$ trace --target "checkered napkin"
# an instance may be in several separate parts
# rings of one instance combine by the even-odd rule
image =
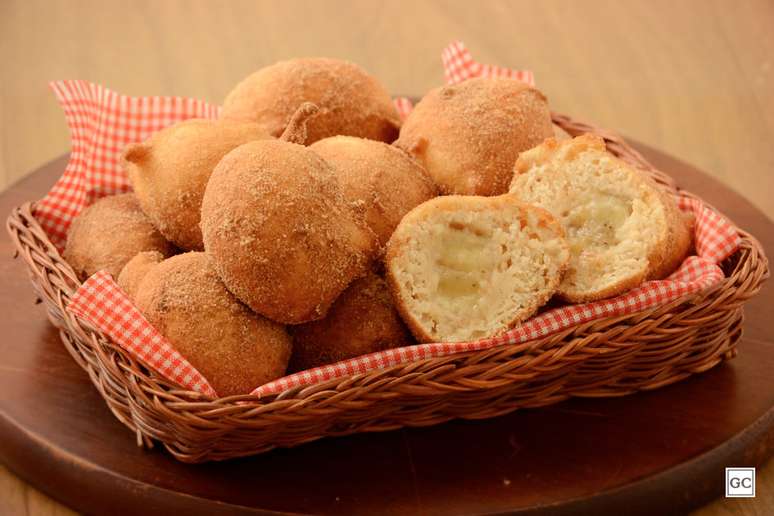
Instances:
[[[51,85],[64,109],[72,134],[71,159],[63,175],[45,198],[36,204],[35,215],[56,245],[62,248],[70,220],[96,198],[128,190],[130,186],[118,163],[119,153],[127,143],[140,141],[167,125],[192,117],[217,118],[220,108],[199,101],[172,97],[133,98],[119,95],[100,86],[80,81],[60,81]],[[723,273],[717,264],[738,248],[740,238],[732,223],[696,199],[680,195],[677,200],[681,209],[693,213],[696,221],[695,239],[697,255],[687,258],[678,270],[665,280],[647,282],[619,297],[592,303],[559,307],[540,314],[501,336],[474,342],[422,344],[378,352],[287,376],[255,388],[254,395],[267,396],[289,389],[419,360],[510,344],[523,344],[581,323],[604,317],[624,315],[664,304],[715,285],[723,279]],[[100,272],[88,279],[76,293],[67,308],[112,338],[116,343],[172,381],[190,389],[212,396],[217,396],[209,384],[137,310],[108,273]],[[533,83],[533,74],[475,63],[462,43],[456,42],[443,51],[443,62],[447,81],[453,83],[473,76],[507,76]],[[406,99],[396,99],[396,105],[403,115],[411,111],[411,103]]]
[[[203,375],[196,370],[145,318],[113,280],[112,276],[106,271],[99,271],[88,279],[79,289],[67,307],[68,311],[90,322],[122,347],[147,364],[151,364],[162,376],[180,385],[212,397],[218,396],[215,391]]]
[[[127,144],[145,140],[160,129],[189,118],[218,118],[220,108],[199,100],[176,97],[131,97],[118,94],[100,85],[78,80],[52,82],[50,85],[64,111],[71,135],[71,148],[70,159],[63,174],[46,196],[34,205],[34,215],[48,235],[51,241],[61,252],[66,241],[67,230],[74,217],[84,208],[98,198],[132,190],[128,178],[121,169],[118,157]]]

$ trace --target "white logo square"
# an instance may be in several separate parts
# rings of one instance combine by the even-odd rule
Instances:
[[[725,470],[725,497],[755,497],[755,468],[745,467],[727,467]]]

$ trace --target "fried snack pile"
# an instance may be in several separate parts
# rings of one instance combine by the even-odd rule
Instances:
[[[554,297],[572,303],[616,295],[649,279],[667,276],[691,249],[690,222],[677,208],[671,194],[607,152],[601,139],[588,135],[574,138],[552,125],[547,99],[540,91],[514,79],[474,79],[429,91],[402,125],[386,88],[357,65],[336,59],[308,58],[279,62],[249,75],[227,95],[220,120],[187,120],[125,148],[121,161],[135,192],[103,198],[84,210],[71,226],[64,256],[82,280],[103,268],[110,272],[146,317],[222,396],[242,394],[286,374],[420,341],[465,341],[494,337],[521,323]]]

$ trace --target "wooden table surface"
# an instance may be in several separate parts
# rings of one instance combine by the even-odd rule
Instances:
[[[547,94],[553,109],[618,131],[692,163],[726,183],[774,219],[774,66],[774,4],[769,0],[741,2],[713,0],[490,2],[459,1],[429,2],[294,2],[117,1],[1,0],[0,9],[0,143],[0,190],[68,149],[68,132],[61,112],[46,84],[51,79],[76,78],[99,82],[119,92],[134,95],[182,95],[219,102],[234,83],[258,67],[292,56],[319,55],[351,59],[378,76],[390,91],[420,94],[441,82],[440,51],[452,39],[462,39],[480,61],[533,69],[539,87]],[[0,513],[37,515],[70,514],[69,510],[29,486],[0,466]],[[774,513],[774,462],[758,472],[757,499],[719,500],[696,512],[701,515]]]

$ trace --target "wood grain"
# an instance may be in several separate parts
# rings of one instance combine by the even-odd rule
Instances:
[[[51,79],[80,78],[102,83],[122,93],[194,96],[218,103],[234,83],[252,70],[282,58],[303,55],[323,55],[352,59],[380,77],[390,91],[420,94],[441,81],[439,51],[450,39],[462,39],[480,61],[531,68],[554,109],[616,130],[689,161],[717,177],[774,218],[774,145],[774,81],[771,61],[774,54],[774,4],[766,0],[733,3],[720,0],[599,2],[470,2],[273,2],[135,1],[7,1],[0,2],[0,58],[5,67],[0,78],[0,190],[69,148],[67,129],[60,110],[45,84]],[[0,514],[62,515],[69,512],[6,472],[0,470]],[[759,472],[757,500],[718,501],[699,512],[702,516],[721,514],[774,514],[774,464]]]

